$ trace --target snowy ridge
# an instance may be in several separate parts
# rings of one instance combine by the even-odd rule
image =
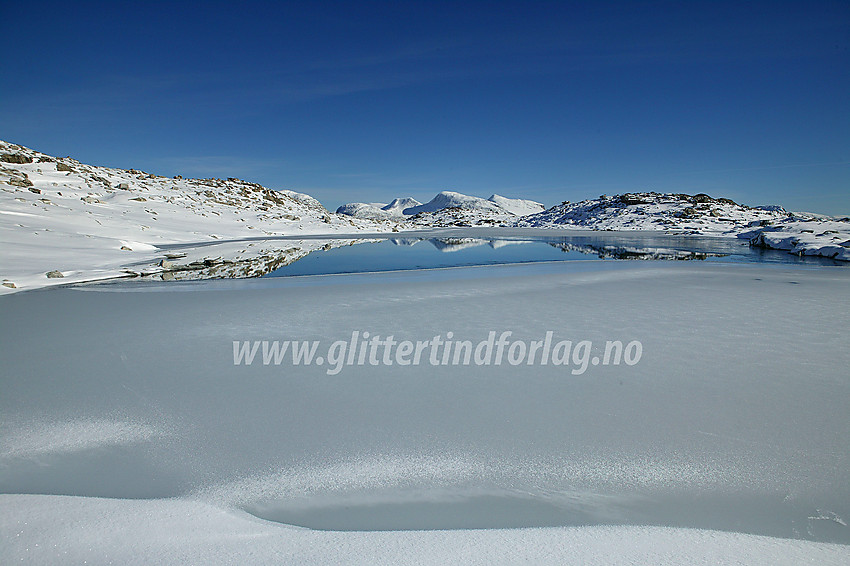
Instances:
[[[239,179],[196,179],[168,178],[132,169],[126,170],[87,165],[70,158],[56,158],[15,144],[0,142],[0,276],[3,292],[69,282],[156,273],[177,272],[182,267],[199,273],[205,269],[220,277],[261,275],[265,269],[294,260],[310,251],[296,242],[269,243],[261,238],[292,235],[387,230],[386,226],[329,213],[317,200],[308,195],[286,190],[274,190]],[[208,242],[238,240],[257,238],[259,242],[208,246]],[[175,257],[165,253],[164,246],[185,245]],[[191,244],[206,244],[194,249]]]

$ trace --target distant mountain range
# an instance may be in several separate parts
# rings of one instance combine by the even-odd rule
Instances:
[[[434,226],[486,224],[492,225],[509,222],[518,217],[544,211],[544,204],[528,200],[508,198],[495,194],[486,199],[450,191],[442,191],[427,203],[423,204],[412,198],[396,198],[390,204],[374,203],[349,203],[338,208],[337,213],[364,219],[404,221],[420,226]]]

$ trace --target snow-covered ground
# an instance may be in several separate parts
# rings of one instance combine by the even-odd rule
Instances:
[[[778,223],[770,226],[740,233],[737,237],[749,239],[750,245],[770,249],[783,250],[802,256],[822,256],[844,261],[850,261],[850,223],[847,219],[841,220],[811,219],[802,218]]]
[[[2,296],[3,369],[0,402],[0,562],[39,564],[264,563],[663,564],[846,564],[850,559],[850,484],[846,482],[850,428],[849,271],[843,268],[694,263],[577,261],[372,274],[186,282],[124,282]],[[540,340],[550,330],[559,339],[593,342],[595,356],[604,340],[641,341],[643,355],[635,365],[593,365],[577,376],[574,364],[409,365],[353,364],[330,376],[328,364],[261,363],[234,365],[233,341],[321,340],[320,356],[331,341],[348,340],[354,330],[414,342],[453,332],[454,340],[484,340],[490,331],[512,331],[511,340]]]
[[[141,564],[256,564],[308,566],[333,564],[368,565],[442,565],[574,564],[583,566],[688,565],[717,566],[751,564],[796,566],[800,564],[839,565],[847,560],[846,546],[711,531],[657,527],[598,527],[468,531],[332,532],[310,531],[262,522],[245,513],[185,500],[129,500],[5,495],[0,501],[15,510],[16,515],[0,513],[0,529],[12,546],[8,556],[10,563],[43,564]]]
[[[0,293],[79,281],[85,281],[146,273],[216,269],[220,276],[244,276],[262,274],[266,266],[278,265],[309,253],[314,247],[296,240],[263,240],[280,236],[326,235],[389,231],[390,227],[330,213],[313,197],[290,191],[275,191],[239,179],[171,179],[142,172],[85,165],[69,158],[56,158],[6,142],[0,142]],[[181,243],[179,257],[168,257],[166,249]],[[339,245],[351,242],[351,238],[319,244]],[[223,242],[213,248],[207,244]]]

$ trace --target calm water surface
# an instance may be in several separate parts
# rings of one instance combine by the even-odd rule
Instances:
[[[313,253],[300,260],[271,272],[269,277],[423,269],[530,262],[585,260],[678,260],[799,264],[808,265],[840,265],[844,263],[824,258],[801,257],[782,251],[753,248],[744,240],[728,238],[656,235],[612,236],[603,233],[594,235],[542,236],[499,238],[456,235],[458,236],[422,238],[406,236],[383,239],[377,242],[363,242]]]

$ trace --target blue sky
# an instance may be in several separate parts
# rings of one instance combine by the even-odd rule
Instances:
[[[338,2],[214,3],[147,2],[7,3],[0,9],[0,44],[4,57],[0,79],[0,139],[92,163],[172,175],[245,178],[268,186],[309,192],[331,209],[348,201],[386,201],[397,195],[425,200],[446,189],[487,197],[493,193],[538,200],[546,204],[638,190],[710,193],[750,204],[781,204],[792,209],[850,215],[850,5],[846,2],[772,2]]]

